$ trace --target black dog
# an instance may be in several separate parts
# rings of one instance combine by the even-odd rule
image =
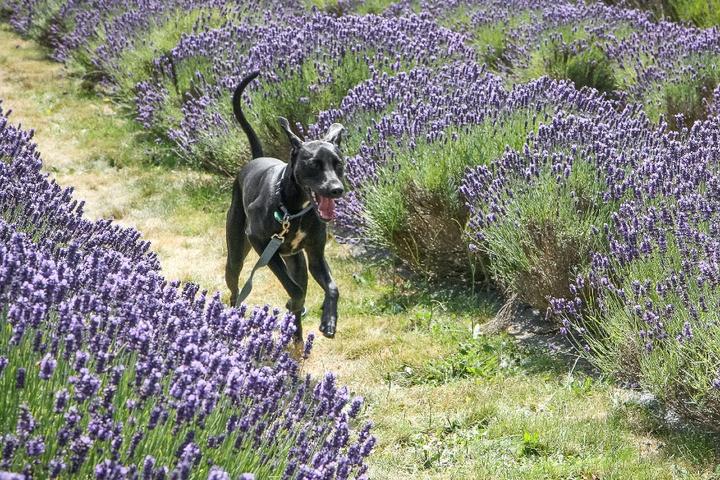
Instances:
[[[238,281],[244,260],[251,246],[260,254],[266,247],[273,236],[283,232],[283,219],[290,217],[289,228],[277,253],[270,259],[268,266],[280,281],[290,297],[286,307],[294,314],[297,328],[294,339],[302,341],[301,317],[304,307],[309,271],[325,293],[320,330],[327,338],[335,336],[339,293],[324,256],[324,250],[327,237],[326,223],[335,217],[335,200],[344,194],[343,179],[344,162],[339,150],[339,146],[344,126],[334,123],[322,140],[303,142],[292,132],[286,119],[279,116],[280,124],[286,132],[292,148],[288,164],[276,158],[264,157],[259,139],[243,114],[240,103],[244,88],[259,75],[256,71],[242,80],[234,93],[233,102],[234,113],[249,141],[253,159],[241,169],[234,183],[232,201],[227,217],[226,231],[228,252],[225,277],[231,293],[231,304],[236,305],[238,297]]]

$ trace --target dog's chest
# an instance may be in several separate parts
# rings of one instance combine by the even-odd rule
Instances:
[[[295,232],[291,233],[286,240],[286,244],[289,250],[288,254],[292,254],[298,251],[303,248],[303,242],[307,236],[307,232],[302,229],[303,228],[298,228]]]

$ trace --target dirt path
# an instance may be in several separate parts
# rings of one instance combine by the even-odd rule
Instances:
[[[606,384],[576,377],[542,352],[521,355],[505,337],[472,338],[473,327],[493,315],[494,305],[472,298],[448,301],[443,295],[426,292],[416,295],[395,284],[397,280],[352,258],[344,248],[333,243],[328,256],[342,293],[338,336],[333,342],[320,337],[305,370],[317,375],[331,369],[339,375],[339,382],[367,399],[367,415],[374,420],[379,443],[372,458],[371,479],[611,478],[710,478],[712,466],[703,443],[664,446],[636,417],[616,405],[614,390]],[[111,218],[142,231],[160,257],[166,277],[197,282],[205,288],[224,292],[224,213],[229,195],[229,181],[194,171],[150,164],[147,144],[137,141],[133,122],[123,117],[115,106],[94,94],[86,93],[63,66],[46,60],[42,50],[0,26],[0,95],[4,109],[13,109],[12,119],[35,131],[46,169],[63,185],[75,187],[75,197],[86,200],[88,216]],[[249,303],[285,304],[285,294],[270,272],[260,271]],[[303,324],[306,332],[316,331],[323,293],[312,283],[308,293],[309,313]],[[246,274],[256,257],[251,256],[245,266]],[[676,471],[686,472],[689,476],[676,477]],[[691,453],[689,461],[676,458]]]

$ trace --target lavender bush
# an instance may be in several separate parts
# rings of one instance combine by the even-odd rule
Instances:
[[[375,443],[368,424],[356,431],[362,400],[354,397],[329,373],[318,383],[300,374],[299,365],[288,352],[294,326],[291,318],[270,307],[230,309],[194,285],[166,281],[159,272],[159,263],[135,230],[120,228],[107,221],[92,222],[82,218],[81,206],[70,199],[71,191],[62,189],[40,172],[41,160],[29,133],[11,125],[4,113],[0,112],[0,392],[0,469],[45,479],[69,475],[85,478],[235,478],[245,472],[244,478],[363,478],[367,468],[364,461]],[[311,338],[303,355],[310,354]]]
[[[537,133],[529,135],[521,149],[509,150],[491,164],[468,171],[461,188],[472,214],[468,228],[473,237],[471,248],[489,252],[493,274],[502,285],[521,300],[543,310],[548,307],[547,297],[566,297],[570,295],[570,286],[578,270],[589,264],[590,254],[606,246],[605,233],[598,230],[609,222],[619,200],[626,194],[621,184],[625,173],[634,167],[633,156],[640,156],[653,141],[653,131],[646,117],[634,105],[618,112],[618,105],[601,97],[577,93],[582,107],[573,111],[557,110],[551,120],[539,127]]]
[[[490,276],[513,293],[524,292],[524,300],[544,309],[548,295],[566,292],[574,270],[585,256],[574,244],[585,243],[590,222],[580,235],[576,219],[537,209],[544,205],[558,206],[558,197],[571,203],[581,201],[567,196],[576,186],[555,192],[545,180],[554,179],[567,160],[558,152],[571,147],[570,123],[560,120],[575,113],[594,126],[602,117],[615,118],[616,104],[589,90],[577,91],[570,83],[543,79],[506,90],[501,79],[473,63],[459,63],[436,70],[419,68],[393,77],[381,73],[351,90],[339,108],[321,113],[311,135],[340,118],[360,130],[347,149],[354,154],[348,157],[347,176],[354,190],[341,204],[337,221],[349,241],[369,241],[390,249],[425,274],[444,277],[452,274],[480,278],[487,259]],[[603,184],[602,165],[592,165],[577,179],[589,197],[582,200],[592,212]],[[532,208],[519,219],[499,207],[505,193],[519,203]],[[514,155],[531,156],[530,149],[538,149],[532,162],[513,160],[513,166],[499,167]],[[497,223],[484,221],[489,213],[508,229],[504,234],[494,229]],[[567,267],[557,268],[539,266],[558,262],[563,257]],[[548,189],[539,189],[535,177],[541,177]],[[519,196],[521,189],[536,196],[532,199]],[[601,217],[609,215],[609,206],[603,204]],[[558,134],[548,134],[548,122]],[[545,140],[542,144],[534,136],[536,131]],[[552,244],[565,244],[564,248],[551,249]],[[555,227],[545,225],[549,220]]]
[[[564,327],[588,352],[592,360],[605,370],[629,383],[648,389],[664,402],[686,417],[715,430],[720,429],[720,364],[717,322],[715,311],[718,300],[717,286],[718,180],[716,141],[720,132],[717,116],[697,124],[679,134],[660,131],[639,151],[623,153],[636,166],[625,175],[612,194],[618,199],[623,190],[627,193],[605,228],[608,239],[608,249],[593,253],[590,272],[578,277],[572,288],[573,298],[552,300],[554,311],[563,319]]]
[[[244,140],[231,112],[229,94],[243,75],[252,70],[264,72],[248,99],[256,118],[255,124],[270,153],[283,157],[288,153],[284,135],[277,123],[277,115],[284,115],[301,133],[313,121],[317,112],[336,105],[350,88],[369,77],[372,71],[395,72],[413,65],[432,65],[446,59],[472,57],[472,51],[464,45],[462,36],[438,26],[428,18],[420,16],[388,18],[371,15],[334,17],[330,15],[316,14],[270,20],[264,25],[233,24],[185,36],[170,53],[156,60],[156,81],[138,84],[140,93],[138,109],[145,125],[166,136],[178,146],[182,155],[190,161],[208,163],[212,168],[231,174],[236,170],[238,157],[242,151],[236,145]]]

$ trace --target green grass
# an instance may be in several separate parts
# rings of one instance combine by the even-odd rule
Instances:
[[[508,336],[473,338],[474,327],[494,316],[500,301],[492,296],[468,295],[466,291],[449,292],[412,283],[395,274],[389,265],[373,265],[349,255],[346,249],[331,242],[327,253],[341,292],[339,332],[336,340],[317,339],[315,352],[304,368],[315,376],[329,369],[338,372],[339,382],[367,399],[367,415],[374,420],[379,443],[370,461],[370,477],[382,479],[516,479],[531,478],[676,479],[716,479],[718,459],[711,439],[697,433],[660,431],[644,409],[639,411],[618,400],[621,392],[601,378],[590,378],[541,351],[512,345]],[[116,216],[121,223],[138,227],[160,255],[166,276],[199,282],[205,288],[225,291],[222,278],[224,213],[229,197],[229,182],[221,178],[153,162],[130,122],[116,114],[111,104],[83,94],[79,84],[56,65],[43,60],[43,51],[0,29],[0,91],[5,107],[14,108],[13,119],[36,129],[46,168],[64,185],[77,185],[76,196],[88,200],[88,213],[93,216]],[[267,271],[260,271],[250,301],[283,305],[286,299],[274,277]],[[309,313],[304,321],[306,332],[317,328],[323,293],[311,282],[307,300]],[[486,362],[473,366],[474,356],[459,352],[458,345],[485,355]],[[507,354],[511,360],[509,368],[499,368]],[[245,274],[257,257],[248,257]]]

